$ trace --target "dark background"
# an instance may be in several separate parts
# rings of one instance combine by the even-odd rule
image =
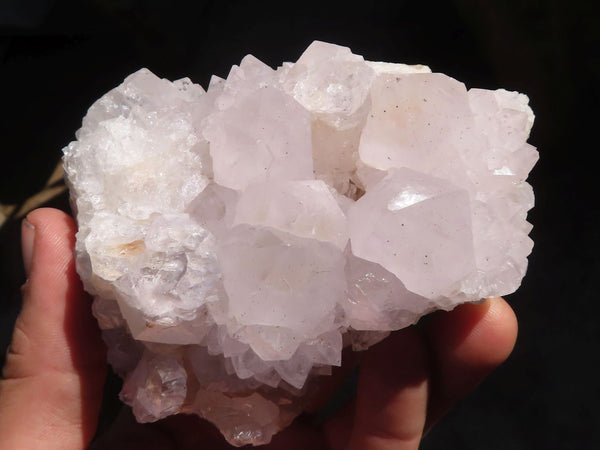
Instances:
[[[521,322],[517,347],[507,362],[430,432],[421,449],[511,450],[530,449],[600,449],[599,388],[600,350],[597,281],[599,277],[599,229],[596,157],[600,74],[599,14],[592,10],[595,1],[494,0],[322,2],[114,0],[0,0],[0,203],[18,205],[43,188],[90,104],[132,72],[145,66],[163,78],[175,79],[186,76],[206,87],[211,73],[223,76],[249,52],[274,68],[284,61],[295,61],[313,39],[345,45],[370,60],[427,64],[464,82],[469,87],[516,90],[527,94],[537,119],[529,142],[538,147],[541,156],[529,179],[536,193],[536,206],[530,213],[535,244],[527,276],[518,292],[507,297]],[[4,353],[20,303],[19,287],[24,281],[19,248],[19,221],[14,214],[0,230],[0,352]],[[66,194],[45,203],[67,210]]]

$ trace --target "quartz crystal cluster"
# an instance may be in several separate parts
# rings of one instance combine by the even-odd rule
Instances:
[[[140,422],[151,422],[176,413],[194,413],[214,423],[232,445],[264,444],[300,412],[311,386],[341,363],[342,348],[365,349],[434,309],[452,310],[458,304],[513,292],[521,282],[532,246],[526,216],[535,199],[525,179],[539,156],[527,140],[534,118],[525,95],[504,90],[467,89],[463,83],[423,66],[366,61],[345,47],[314,41],[295,63],[285,63],[275,70],[248,54],[224,79],[213,76],[206,91],[186,78],[170,82],[143,68],[91,105],[75,140],[64,149],[64,163],[79,227],[76,248],[78,271],[86,288],[95,298],[93,309],[108,347],[108,361],[125,382],[120,396]]]

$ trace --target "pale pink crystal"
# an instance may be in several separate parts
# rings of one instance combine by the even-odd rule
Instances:
[[[526,96],[515,92],[472,89],[446,75],[431,72],[428,67],[366,61],[345,47],[314,41],[295,64],[285,63],[275,71],[249,54],[223,78],[212,76],[207,92],[187,78],[170,83],[142,68],[92,105],[75,140],[64,149],[64,163],[79,226],[76,248],[78,270],[86,288],[95,298],[93,309],[108,347],[108,360],[125,381],[121,396],[142,423],[179,413],[194,413],[213,422],[232,445],[263,444],[301,412],[317,380],[339,365],[344,344],[361,351],[434,309],[453,309],[457,304],[510,293],[520,285],[532,246],[526,216],[535,198],[525,179],[538,158],[535,148],[526,142],[534,119]]]

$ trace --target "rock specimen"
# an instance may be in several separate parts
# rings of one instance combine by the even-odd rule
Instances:
[[[526,95],[500,90],[466,89],[464,84],[424,66],[371,62],[343,47],[314,41],[294,64],[285,63],[275,71],[249,54],[223,79],[213,76],[206,92],[187,78],[169,82],[142,68],[91,106],[74,141],[64,149],[64,163],[79,226],[76,249],[78,270],[86,288],[95,298],[93,308],[108,346],[110,364],[125,379],[121,396],[141,422],[154,421],[179,412],[194,413],[213,422],[233,445],[266,443],[301,411],[305,394],[317,379],[341,363],[342,347],[364,349],[435,309],[452,309],[458,304],[513,292],[521,282],[532,246],[526,215],[534,202],[533,191],[525,181],[539,154],[526,142],[534,119]]]

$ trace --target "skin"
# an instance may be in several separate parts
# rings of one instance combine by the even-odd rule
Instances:
[[[52,449],[73,450],[88,448],[95,434],[106,372],[106,351],[95,320],[91,313],[91,300],[84,292],[75,271],[73,252],[76,226],[72,218],[61,211],[46,208],[33,211],[23,223],[22,236],[23,256],[28,280],[23,287],[23,307],[17,320],[0,383],[0,448],[48,450]],[[442,415],[477,386],[485,377],[508,357],[514,346],[517,334],[517,321],[511,307],[500,297],[477,304],[465,304],[450,312],[438,312],[421,321],[419,325],[400,330],[362,354],[357,393],[355,400],[318,428],[300,419],[276,436],[265,449],[400,450],[417,450],[423,435]],[[94,448],[127,449],[230,449],[213,426],[193,416],[178,415],[153,424],[140,425],[134,421],[129,410],[125,408],[109,432],[94,443]],[[343,378],[344,369],[338,372],[337,378]]]

